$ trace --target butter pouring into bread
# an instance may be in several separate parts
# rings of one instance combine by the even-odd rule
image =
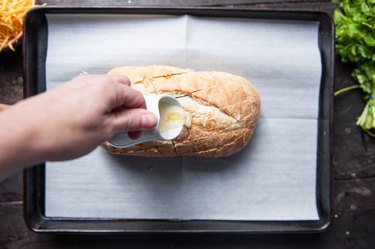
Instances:
[[[155,141],[147,142],[126,148],[115,148],[106,142],[102,146],[111,153],[117,154],[152,157],[194,156],[199,157],[219,157],[232,155],[245,147],[248,143],[255,129],[260,112],[260,98],[255,88],[244,78],[224,72],[197,72],[187,69],[183,69],[175,67],[154,65],[142,67],[120,67],[112,69],[108,74],[127,75],[131,82],[131,87],[138,90],[144,94],[165,94],[175,96],[183,107],[185,112],[184,128],[179,136],[171,141]]]

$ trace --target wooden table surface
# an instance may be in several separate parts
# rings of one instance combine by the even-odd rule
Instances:
[[[368,136],[355,125],[355,121],[364,107],[360,90],[354,90],[335,98],[334,111],[334,156],[333,165],[334,173],[332,197],[333,205],[333,221],[329,229],[322,234],[266,235],[231,237],[233,236],[171,237],[136,238],[89,236],[59,236],[33,233],[26,226],[23,219],[22,201],[22,175],[18,174],[0,183],[0,249],[23,248],[134,248],[195,248],[199,247],[214,248],[300,248],[325,248],[329,249],[342,248],[375,248],[375,193],[375,139]],[[95,5],[138,6],[219,6],[244,8],[289,9],[310,9],[324,10],[331,14],[336,6],[326,0],[316,1],[298,0],[197,0],[193,1],[173,0],[129,0],[124,1],[114,0],[110,1],[82,0],[46,0],[39,3],[46,3],[50,6],[56,5],[63,6],[90,6]],[[19,46],[16,52],[10,52],[0,53],[0,103],[13,104],[23,98],[22,50]],[[336,57],[335,74],[335,88],[339,89],[354,83],[350,77],[351,67],[343,64]]]

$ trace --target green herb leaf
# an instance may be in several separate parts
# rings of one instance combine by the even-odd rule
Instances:
[[[350,89],[354,89],[360,87],[364,93],[364,98],[367,102],[362,113],[359,117],[356,123],[359,126],[370,135],[375,135],[371,130],[375,129],[375,0],[342,0],[339,7],[335,11],[333,16],[336,29],[336,50],[343,62],[349,62],[353,64],[354,68],[352,76],[359,84],[342,89],[336,93],[340,93]]]

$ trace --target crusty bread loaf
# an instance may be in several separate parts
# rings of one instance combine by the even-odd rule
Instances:
[[[180,135],[172,141],[157,141],[147,142],[127,148],[116,148],[105,142],[102,146],[111,153],[118,154],[155,157],[186,156],[209,157],[229,156],[245,147],[253,133],[260,113],[260,98],[254,87],[246,80],[238,76],[222,72],[197,72],[187,69],[165,66],[147,66],[145,67],[119,67],[112,70],[108,74],[125,75],[129,77],[132,87],[140,91],[144,94],[168,94],[176,97],[184,108],[186,116],[185,125]]]

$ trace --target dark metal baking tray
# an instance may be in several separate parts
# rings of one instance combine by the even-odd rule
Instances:
[[[110,234],[114,233],[127,234],[201,234],[218,233],[241,234],[276,233],[311,233],[324,231],[329,225],[331,221],[331,192],[332,160],[333,101],[334,53],[334,26],[331,18],[328,13],[314,11],[254,10],[214,8],[71,8],[45,7],[32,10],[26,16],[24,26],[24,52],[25,96],[28,97],[46,90],[45,68],[48,32],[47,27],[46,14],[114,14],[137,14],[146,15],[150,14],[179,15],[189,14],[195,16],[241,18],[274,19],[298,21],[314,21],[319,22],[319,45],[322,61],[322,74],[319,101],[317,171],[317,205],[320,219],[316,221],[224,221],[204,220],[146,220],[108,219],[75,219],[46,217],[44,213],[45,169],[44,164],[25,170],[24,175],[24,216],[26,223],[30,229],[36,232],[61,233],[97,233]]]

